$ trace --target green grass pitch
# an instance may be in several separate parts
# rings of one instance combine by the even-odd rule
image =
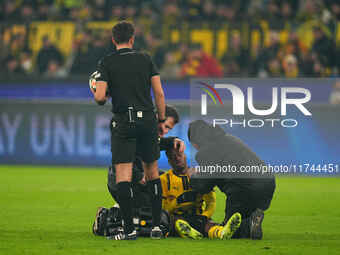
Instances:
[[[278,178],[277,183],[277,188],[271,207],[266,213],[263,225],[264,231],[264,239],[260,241],[244,240],[207,240],[198,241],[176,238],[170,238],[163,240],[151,240],[147,238],[140,238],[136,241],[116,241],[94,236],[91,232],[91,226],[98,206],[110,207],[113,202],[106,189],[106,172],[104,168],[99,169],[64,167],[0,166],[0,255],[31,254],[130,254],[150,255],[157,254],[293,254],[340,254],[340,180],[335,178]],[[224,194],[218,193],[217,209],[213,219],[220,221],[223,217],[224,201]]]

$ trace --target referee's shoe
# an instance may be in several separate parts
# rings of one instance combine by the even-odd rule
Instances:
[[[125,234],[123,231],[117,234],[112,236],[108,236],[107,239],[114,240],[136,240],[137,238],[137,234],[136,230],[135,230],[128,234]]]

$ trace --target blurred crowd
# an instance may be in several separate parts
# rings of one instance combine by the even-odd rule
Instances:
[[[167,79],[180,79],[190,77],[312,77],[325,77],[338,75],[340,71],[340,48],[336,46],[335,40],[328,31],[336,31],[336,26],[340,19],[340,0],[239,0],[132,0],[3,0],[0,4],[0,23],[15,23],[28,24],[35,21],[71,21],[77,23],[77,32],[69,55],[65,56],[47,35],[43,37],[41,49],[34,55],[28,47],[27,36],[19,33],[6,43],[0,36],[0,62],[4,68],[0,71],[2,77],[15,78],[19,76],[35,76],[57,78],[67,77],[71,75],[87,75],[95,70],[96,64],[101,57],[114,50],[111,40],[111,30],[95,32],[81,25],[90,21],[114,21],[126,19],[133,20],[136,25],[135,49],[147,51],[151,54],[163,77]],[[206,53],[201,44],[186,42],[173,44],[165,43],[163,39],[164,33],[160,28],[168,23],[180,26],[183,22],[220,25],[244,22],[250,23],[262,19],[268,20],[270,27],[268,43],[251,49],[244,46],[240,33],[231,33],[228,49],[223,56],[217,57]],[[313,41],[309,48],[291,27],[286,44],[282,44],[278,31],[288,22],[292,25],[315,19],[317,24],[313,29]]]
[[[340,19],[340,8],[338,0],[241,0],[145,0],[142,1],[138,0],[2,0],[0,6],[1,15],[0,21],[11,22],[20,22],[43,21],[49,20],[56,21],[72,20],[99,21],[118,19],[140,18],[141,17],[161,20],[162,19],[186,20],[193,21],[197,20],[222,21],[235,21],[246,18],[266,18],[272,23],[280,23],[293,19],[301,22],[314,17],[325,19]]]

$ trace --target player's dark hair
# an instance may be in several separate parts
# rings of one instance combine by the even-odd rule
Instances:
[[[174,119],[175,124],[177,124],[180,120],[179,115],[177,110],[174,106],[168,105],[166,105],[165,114],[166,118],[171,117]]]
[[[122,21],[118,23],[112,28],[112,35],[114,39],[117,44],[126,43],[128,43],[134,34],[135,30],[134,25],[131,23],[126,21]]]

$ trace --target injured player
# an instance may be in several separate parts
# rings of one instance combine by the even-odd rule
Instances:
[[[211,220],[211,219],[216,207],[216,196],[214,190],[204,195],[195,192],[191,189],[190,180],[188,173],[188,168],[185,154],[174,149],[170,149],[165,152],[172,169],[160,176],[163,193],[163,198],[162,205],[163,209],[169,213],[170,217],[170,235],[174,236],[178,235],[185,238],[200,239],[203,237],[208,237],[212,239],[230,239],[239,227],[241,223],[241,215],[238,213],[233,214],[225,225],[221,226]]]
[[[161,224],[161,228],[164,236],[180,236],[185,238],[200,239],[203,237],[208,237],[212,239],[230,239],[238,229],[241,223],[241,215],[235,212],[229,219],[224,226],[219,225],[211,220],[213,214],[216,206],[216,196],[214,190],[204,195],[192,191],[188,174],[188,168],[185,154],[175,149],[169,149],[166,153],[170,165],[173,168],[160,176],[163,192]],[[122,221],[120,207],[113,207],[109,209],[101,208],[100,213],[96,215],[93,231],[95,235],[107,236],[109,237],[117,233],[122,230]],[[149,205],[146,203],[138,212],[134,221],[139,236],[143,236],[149,234],[151,223],[151,217]]]

